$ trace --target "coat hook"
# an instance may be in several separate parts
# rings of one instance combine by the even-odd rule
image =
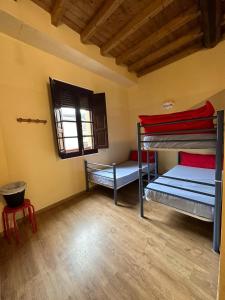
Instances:
[[[19,123],[23,122],[32,123],[39,123],[46,124],[47,122],[47,120],[38,119],[24,118],[17,118],[17,122],[21,122]]]

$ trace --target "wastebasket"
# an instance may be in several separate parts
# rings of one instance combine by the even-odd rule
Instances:
[[[22,181],[17,181],[19,182],[14,182],[0,187],[0,194],[3,195],[4,198],[8,206],[13,208],[14,207],[20,206],[24,201],[25,190],[26,188],[26,183]]]

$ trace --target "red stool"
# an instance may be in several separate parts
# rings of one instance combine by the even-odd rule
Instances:
[[[16,220],[16,213],[19,212],[23,212],[23,216],[26,217],[26,210],[27,212],[29,221],[32,227],[32,231],[35,233],[37,231],[37,227],[35,213],[34,207],[28,199],[25,199],[23,204],[17,207],[13,208],[6,206],[4,208],[2,214],[3,225],[5,238],[9,241],[10,239],[10,235],[11,231],[13,231],[15,235],[17,242],[19,242],[19,233],[18,226]],[[13,226],[14,227],[10,228],[9,221],[9,215],[12,214],[13,220]]]

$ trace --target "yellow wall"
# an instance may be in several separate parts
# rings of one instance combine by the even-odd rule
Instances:
[[[86,61],[88,61],[87,68],[91,65],[91,69],[96,71],[96,73],[104,75],[116,80],[119,83],[123,83],[129,85],[136,82],[136,76],[128,71],[124,66],[120,66],[115,63],[115,59],[110,57],[105,57],[100,54],[100,50],[96,45],[84,44],[80,42],[80,35],[64,24],[60,24],[60,26],[56,27],[51,24],[51,15],[31,0],[21,0],[17,1],[9,0],[0,0],[0,14],[1,11],[10,15],[23,23],[18,26],[6,19],[0,17],[0,27],[4,25],[6,26],[6,32],[23,40],[28,40],[32,43],[45,49],[51,47],[48,42],[60,43],[56,52],[63,56],[63,51],[65,58],[73,54],[78,57],[78,66],[80,63],[80,56],[86,56]],[[29,37],[31,31],[33,36]],[[39,39],[38,45],[35,41]],[[68,46],[70,55],[68,53]]]
[[[162,114],[189,109],[201,104],[208,99],[213,103],[216,109],[223,109],[225,106],[225,65],[221,62],[225,62],[225,42],[223,42],[215,48],[211,50],[204,50],[194,54],[186,58],[165,67],[150,74],[140,78],[137,85],[129,89],[130,131],[134,146],[136,142],[136,130],[135,125],[138,120],[138,115],[145,114]],[[177,164],[177,154],[174,152],[161,152],[159,156],[161,171],[166,170]],[[162,103],[168,100],[173,100],[175,103],[174,109],[167,111],[162,108]]]
[[[22,43],[7,36],[0,34],[0,64],[1,68],[0,77],[0,163],[0,185],[10,181],[23,180],[28,183],[27,196],[31,198],[37,210],[41,208],[84,190],[83,158],[76,158],[65,160],[59,159],[55,149],[48,90],[48,76],[99,92],[106,92],[110,149],[102,151],[98,154],[87,156],[88,160],[105,162],[122,161],[128,158],[129,146],[126,124],[128,124],[127,99],[127,90],[112,82],[90,72]],[[17,117],[39,118],[48,120],[47,125],[37,124],[21,124],[16,121]]]

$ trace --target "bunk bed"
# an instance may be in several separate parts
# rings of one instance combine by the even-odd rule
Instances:
[[[214,251],[219,252],[220,245],[221,225],[222,193],[222,176],[223,154],[224,124],[224,111],[218,111],[214,116],[214,109],[208,101],[205,106],[198,109],[180,113],[170,114],[164,116],[140,116],[141,122],[137,124],[139,173],[139,185],[140,215],[144,218],[144,200],[150,200],[155,201],[168,206],[180,212],[206,221],[210,221],[214,223],[213,232],[213,247]],[[142,158],[140,153],[143,149],[148,151],[149,150],[193,149],[215,149],[215,164],[214,169],[210,168],[202,168],[179,164],[183,152],[179,152],[178,165],[162,175],[157,174],[153,180],[149,180],[145,187],[142,174]]]
[[[139,179],[138,151],[131,151],[130,156],[130,160],[119,164],[113,163],[110,165],[106,164],[96,163],[89,162],[85,160],[84,163],[85,169],[86,187],[86,191],[89,191],[90,187],[90,183],[97,185],[101,185],[113,189],[114,193],[114,202],[117,206],[117,191],[123,187]],[[158,161],[157,156],[157,152],[147,151],[142,151],[141,155],[142,157],[142,176],[148,178],[148,182],[152,177],[156,178],[155,177],[158,172],[158,168],[157,163]]]

